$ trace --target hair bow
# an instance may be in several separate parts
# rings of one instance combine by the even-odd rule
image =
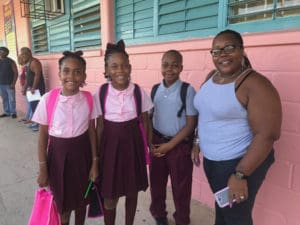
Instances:
[[[122,39],[120,40],[115,44],[111,43],[107,43],[106,49],[109,50],[118,50],[125,51],[125,44],[123,40]]]

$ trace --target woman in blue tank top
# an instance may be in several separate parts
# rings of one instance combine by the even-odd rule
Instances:
[[[206,80],[194,98],[194,104],[199,113],[198,128],[198,139],[192,157],[198,154],[199,148],[204,155],[203,166],[211,188],[214,193],[228,186],[229,190],[229,206],[221,208],[215,203],[215,225],[252,225],[252,211],[256,195],[262,183],[269,168],[274,161],[273,143],[280,138],[280,132],[282,116],[280,98],[275,88],[267,78],[252,69],[244,50],[242,37],[238,32],[231,30],[225,30],[216,35],[213,41],[211,51],[212,59],[216,69],[209,74]]]

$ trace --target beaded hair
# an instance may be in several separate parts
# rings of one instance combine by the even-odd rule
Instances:
[[[221,35],[225,34],[229,34],[234,36],[234,37],[239,43],[241,48],[244,49],[244,45],[243,40],[241,34],[236,31],[228,29],[225,30],[220,32],[216,35],[214,39],[215,39]],[[249,59],[245,53],[244,55],[244,66],[248,68],[252,68],[251,64],[249,60]]]
[[[72,51],[64,51],[63,54],[63,58],[62,56],[59,60],[59,69],[61,69],[62,64],[65,59],[69,58],[73,58],[78,60],[83,67],[83,71],[85,72],[86,68],[86,62],[84,58],[82,57],[83,53],[82,51],[70,52]]]

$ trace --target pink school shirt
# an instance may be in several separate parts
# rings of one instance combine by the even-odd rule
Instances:
[[[137,117],[136,107],[135,103],[134,94],[134,84],[130,83],[127,89],[121,91],[116,89],[112,87],[111,83],[109,83],[108,88],[108,92],[106,100],[105,109],[106,110],[105,115],[105,119],[111,121],[117,122],[121,122],[128,121]],[[142,111],[143,112],[149,111],[153,106],[151,99],[144,90],[141,88]],[[103,115],[100,103],[100,96],[99,98],[100,86],[94,95],[95,109],[96,116]]]
[[[66,138],[76,137],[84,133],[88,129],[90,120],[97,118],[92,116],[96,114],[92,112],[90,116],[90,111],[86,96],[81,92],[76,94],[71,96],[67,96],[59,95],[56,105],[53,110],[53,117],[50,129],[49,130],[49,135],[57,137]],[[48,125],[47,117],[46,104],[46,100],[49,93],[45,93],[39,103],[33,116],[32,121],[44,125]]]

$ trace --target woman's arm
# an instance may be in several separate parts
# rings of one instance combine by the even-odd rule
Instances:
[[[252,73],[243,84],[237,93],[237,96],[241,103],[247,108],[249,124],[253,133],[253,139],[247,150],[247,151],[236,167],[235,170],[246,176],[251,175],[261,164],[267,157],[272,149],[275,141],[279,139],[280,135],[282,117],[281,104],[279,94],[271,83],[271,82],[261,75],[256,73]],[[235,197],[238,203],[248,197],[248,187],[246,179],[239,179],[237,176],[233,175],[229,178],[228,185],[230,188],[230,196],[231,202],[235,195]],[[244,199],[241,198],[237,196],[244,196]]]
[[[282,114],[280,96],[269,80],[258,74],[252,75],[248,78],[247,90],[248,94],[247,105],[248,118],[250,126],[254,136],[246,154],[236,167],[236,170],[242,172],[246,175],[251,175],[254,170],[266,159],[273,147],[274,142],[279,139],[281,130]]]

